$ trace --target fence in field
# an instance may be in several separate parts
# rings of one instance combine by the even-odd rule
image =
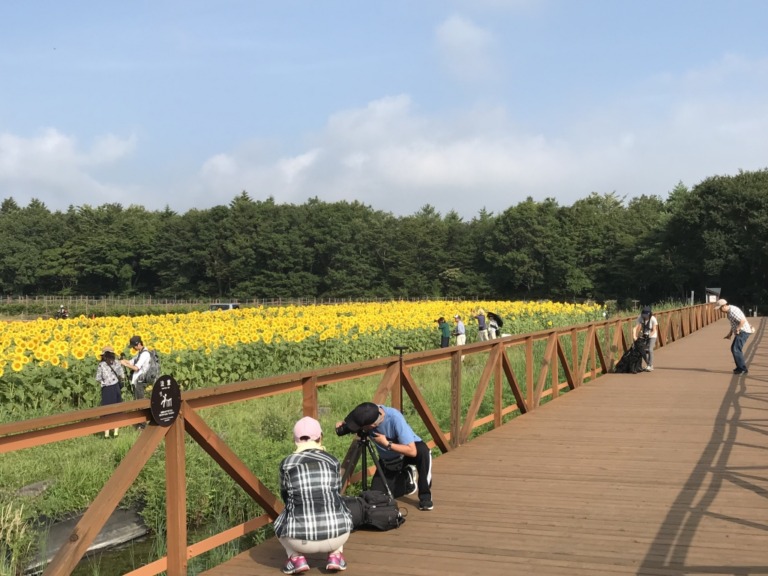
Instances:
[[[175,489],[167,491],[166,556],[129,573],[133,576],[148,576],[166,572],[171,576],[186,575],[188,560],[271,523],[283,508],[279,497],[269,490],[206,423],[200,411],[206,408],[300,391],[304,415],[318,417],[318,389],[362,377],[381,376],[372,400],[402,409],[405,392],[430,433],[430,445],[445,453],[462,446],[479,427],[499,427],[507,417],[527,413],[610,370],[632,343],[631,334],[635,316],[514,336],[462,346],[415,353],[191,391],[182,394],[180,416],[168,427],[150,425],[141,433],[45,571],[44,575],[70,575],[161,441],[165,443],[165,483]],[[187,527],[185,438],[187,434],[262,508],[263,514],[201,541],[188,543]],[[142,423],[152,419],[148,399],[0,425],[0,454],[102,432],[108,429]],[[413,375],[412,368],[441,362],[450,364],[451,405],[448,429],[442,429]],[[663,347],[708,325],[723,315],[710,304],[704,304],[656,313],[659,322],[658,347]],[[362,472],[357,471],[359,443],[353,441],[342,465],[345,484],[359,480]],[[485,356],[484,368],[477,383],[462,380],[463,356]],[[464,386],[473,387],[471,403],[464,410],[460,395]],[[479,413],[484,398],[492,386],[493,403],[489,413]],[[503,391],[508,385],[515,402],[505,404]]]
[[[148,310],[162,309],[169,313],[179,310],[199,309],[205,310],[212,304],[235,302],[243,306],[278,306],[295,305],[300,306],[338,304],[361,302],[390,302],[394,298],[271,298],[267,299],[251,298],[242,299],[214,298],[201,298],[193,299],[140,296],[127,297],[121,296],[50,296],[46,295],[32,296],[8,296],[0,297],[0,311],[9,310],[11,316],[18,315],[22,316],[53,315],[62,305],[68,310],[71,316],[99,314],[105,315],[118,308],[121,312],[138,313]],[[401,301],[410,301],[414,302],[435,300],[459,301],[463,299],[446,297],[437,298],[419,297],[394,299]]]

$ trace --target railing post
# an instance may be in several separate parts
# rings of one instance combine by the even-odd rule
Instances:
[[[167,519],[167,576],[187,576],[187,539],[186,516],[186,470],[185,447],[184,416],[181,412],[171,426],[165,438],[166,448],[166,497]]]
[[[303,403],[302,410],[304,416],[309,416],[316,419],[318,418],[318,403],[317,380],[316,376],[302,379],[302,389]]]
[[[529,410],[535,409],[536,407],[534,403],[534,384],[533,361],[533,340],[530,336],[526,338],[526,347],[525,351],[526,365],[526,401]]]
[[[462,354],[460,350],[452,354],[451,361],[451,406],[450,429],[451,434],[450,443],[454,449],[459,445],[461,422],[461,361]]]
[[[493,367],[494,391],[494,427],[497,428],[502,425],[503,393],[502,371],[503,355],[506,353],[502,344],[497,344],[500,348],[501,353],[496,355],[497,359]],[[493,354],[493,349],[490,353]]]
[[[570,362],[572,373],[574,373],[574,383],[576,387],[580,386],[583,382],[583,372],[580,368],[578,349],[578,336],[575,328],[571,328],[571,362]]]

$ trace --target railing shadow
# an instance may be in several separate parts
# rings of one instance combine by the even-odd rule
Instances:
[[[713,519],[764,531],[768,539],[768,525],[763,518],[750,519],[717,511],[714,504],[724,487],[729,484],[751,492],[761,498],[768,498],[768,464],[745,467],[730,462],[736,448],[753,449],[763,453],[750,461],[768,462],[765,453],[768,449],[768,419],[756,422],[743,419],[743,402],[747,400],[768,404],[768,390],[758,394],[750,391],[750,384],[763,381],[752,377],[734,375],[731,379],[713,423],[712,434],[700,458],[671,507],[637,572],[638,576],[654,573],[674,576],[692,574],[728,574],[739,575],[768,574],[768,562],[760,565],[694,565],[688,563],[688,556],[697,533],[707,519]],[[761,319],[746,354],[749,365],[753,362],[760,342],[765,338],[766,319]],[[766,437],[766,443],[761,445],[749,445],[739,442],[738,435],[741,430],[750,430]]]

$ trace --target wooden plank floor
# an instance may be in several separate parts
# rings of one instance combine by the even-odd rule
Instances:
[[[383,575],[494,574],[593,576],[627,575],[768,574],[768,342],[764,337],[765,320],[755,318],[756,330],[745,349],[750,371],[747,376],[734,376],[724,320],[655,352],[655,372],[632,375],[606,375],[434,461],[434,511],[419,512],[410,498],[401,499],[409,517],[399,530],[382,533],[354,532],[345,548],[349,574]],[[285,556],[278,541],[273,539],[204,574],[211,576],[278,575]],[[310,558],[311,574],[325,573],[323,558]]]

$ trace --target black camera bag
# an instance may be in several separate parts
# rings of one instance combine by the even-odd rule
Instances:
[[[357,497],[344,496],[343,498],[352,515],[353,529],[371,529],[385,531],[397,528],[405,522],[405,518],[399,509],[396,501],[384,492],[376,490],[367,490]]]

